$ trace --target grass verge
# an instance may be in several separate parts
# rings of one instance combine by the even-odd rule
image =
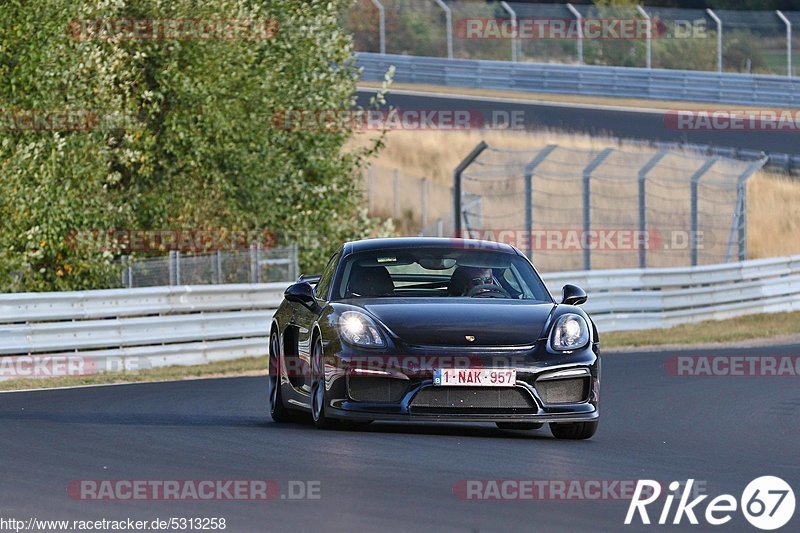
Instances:
[[[249,357],[223,361],[218,361],[203,365],[183,366],[171,366],[161,367],[132,372],[111,372],[81,376],[72,376],[45,378],[23,378],[0,381],[0,391],[41,389],[45,388],[79,386],[121,383],[151,382],[220,377],[267,375],[268,359],[265,355],[261,357]]]
[[[601,335],[601,344],[603,348],[633,347],[671,345],[683,345],[727,343],[774,337],[784,335],[797,335],[800,331],[800,311],[774,314],[756,314],[718,321],[707,321],[681,325],[670,328],[606,333]]]

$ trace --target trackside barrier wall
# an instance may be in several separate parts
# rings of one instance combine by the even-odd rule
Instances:
[[[59,355],[101,360],[136,360],[136,368],[176,365],[191,365],[267,354],[270,321],[281,300],[286,283],[163,287],[48,293],[20,293],[0,295],[0,356]],[[543,279],[558,302],[561,288],[566,283],[578,284],[588,292],[590,298],[583,307],[591,314],[601,332],[665,327],[702,320],[729,318],[749,314],[800,310],[800,259],[800,255],[694,267],[579,271],[544,274]]]

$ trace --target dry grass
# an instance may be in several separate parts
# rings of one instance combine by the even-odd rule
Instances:
[[[268,357],[248,357],[225,361],[217,361],[203,365],[181,366],[177,365],[150,369],[134,372],[111,372],[81,376],[71,376],[33,379],[13,379],[0,382],[0,391],[42,389],[57,387],[65,387],[124,383],[170,381],[175,380],[241,376],[266,376],[268,371]]]
[[[727,343],[786,335],[796,335],[800,329],[800,311],[776,314],[758,314],[717,321],[710,321],[681,325],[666,329],[657,329],[606,333],[601,335],[601,344],[603,348],[669,345],[686,345],[716,343]]]
[[[620,148],[632,156],[631,165],[638,155],[643,158],[655,153],[651,147],[634,144],[621,144],[613,139],[573,134],[546,132],[472,131],[390,131],[387,135],[385,147],[373,162],[373,181],[372,215],[394,217],[407,234],[418,230],[422,223],[419,211],[421,186],[418,178],[425,177],[430,181],[428,225],[438,217],[449,220],[452,212],[450,196],[453,168],[483,139],[494,147],[512,149],[536,149],[552,143],[568,149],[598,150],[608,147]],[[760,171],[751,178],[748,188],[748,252],[750,258],[772,257],[800,253],[800,182],[787,177]],[[682,209],[688,204],[688,186],[668,202],[656,207],[665,212]],[[399,188],[399,200],[395,207],[391,169],[399,169],[404,180]],[[685,170],[680,173],[689,176],[692,162],[675,156],[667,166],[687,166]],[[652,266],[671,266],[673,262],[686,264],[689,259],[673,254],[663,263]],[[727,241],[727,230],[720,229],[712,236],[717,245]],[[369,140],[371,134],[358,134],[353,144],[362,144]],[[630,214],[628,207],[618,207],[621,219]],[[508,221],[506,227],[520,227],[518,222]],[[677,193],[666,190],[656,192],[665,195]],[[714,208],[701,202],[701,210]],[[493,212],[502,212],[502,208]]]

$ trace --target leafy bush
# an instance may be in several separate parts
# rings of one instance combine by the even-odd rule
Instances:
[[[372,224],[361,208],[361,197],[353,176],[380,143],[352,153],[342,149],[352,132],[348,129],[320,132],[281,128],[272,118],[283,110],[344,110],[353,106],[356,71],[351,63],[352,39],[339,25],[336,17],[348,1],[242,0],[108,0],[65,3],[60,0],[41,0],[34,10],[25,0],[6,0],[0,18],[0,110],[88,110],[101,118],[120,117],[125,121],[84,131],[20,131],[0,125],[0,288],[6,290],[66,290],[114,285],[116,277],[113,261],[121,250],[74,244],[69,238],[76,232],[98,228],[175,229],[272,229],[286,241],[300,241],[301,269],[318,270],[337,241],[367,235]],[[126,40],[117,38],[77,40],[67,32],[71,19],[175,19],[276,19],[279,29],[275,38],[260,40]]]

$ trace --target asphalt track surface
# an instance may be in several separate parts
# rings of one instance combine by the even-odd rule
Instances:
[[[452,488],[461,480],[533,479],[542,480],[703,480],[709,495],[729,493],[738,498],[748,481],[763,475],[780,475],[800,494],[800,396],[799,377],[674,377],[664,369],[671,352],[610,354],[603,357],[601,424],[596,436],[590,441],[556,441],[546,427],[536,431],[500,431],[490,424],[448,424],[376,423],[356,431],[322,431],[305,424],[273,424],[267,412],[268,386],[266,377],[247,377],[0,394],[0,518],[103,519],[193,517],[226,517],[229,531],[630,531],[654,529],[643,525],[623,526],[628,501],[466,501],[455,496]],[[278,481],[284,496],[290,480],[320,481],[321,499],[297,501],[236,502],[80,501],[67,496],[70,480],[105,480],[199,480],[266,479]],[[798,355],[800,345],[742,349],[687,351],[693,355]],[[755,531],[738,511],[725,527],[693,526],[693,530]],[[800,509],[783,531],[798,531]],[[660,507],[650,513],[656,520]]]
[[[386,97],[387,104],[397,108],[412,110],[460,110],[479,111],[482,117],[493,117],[492,113],[499,112],[510,114],[514,112],[522,113],[522,122],[526,130],[547,130],[584,133],[594,136],[607,136],[624,139],[698,144],[722,147],[760,151],[779,154],[800,154],[800,130],[766,131],[700,130],[679,130],[669,127],[670,120],[665,120],[665,110],[632,109],[622,107],[540,102],[510,99],[452,95],[398,90],[390,92]],[[374,90],[358,90],[358,105],[367,106],[370,94],[374,94]],[[675,110],[680,109],[680,102],[675,102]],[[742,107],[730,106],[732,112]]]

